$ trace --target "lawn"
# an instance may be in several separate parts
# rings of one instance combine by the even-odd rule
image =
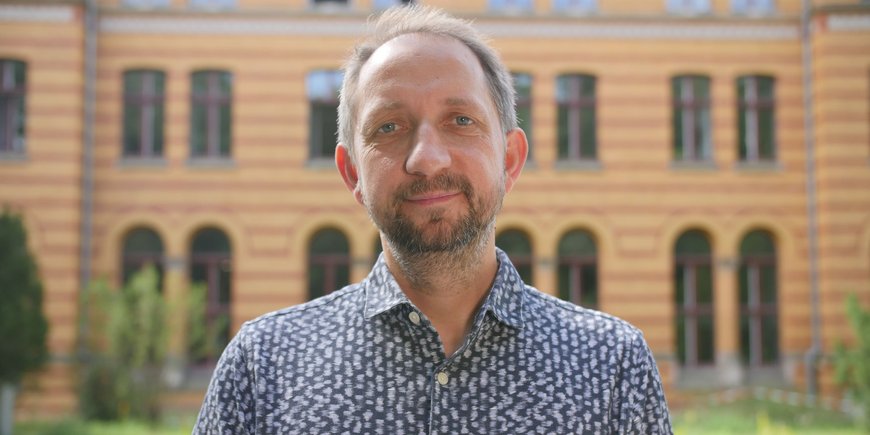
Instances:
[[[705,404],[673,412],[674,435],[715,434],[732,434],[787,435],[797,434],[842,435],[859,435],[868,433],[854,425],[844,414],[834,411],[781,404],[765,401],[749,399],[723,405],[715,405]],[[32,422],[17,424],[15,435],[173,435],[190,434],[194,418],[190,416],[182,418],[175,417],[157,427],[135,422],[112,423],[69,421],[51,423],[43,422]]]

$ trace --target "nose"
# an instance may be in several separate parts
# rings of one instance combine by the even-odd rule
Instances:
[[[451,163],[451,157],[449,148],[435,127],[427,123],[423,123],[417,129],[413,145],[407,158],[405,164],[406,170],[409,174],[421,176],[425,177],[432,176],[449,167]]]

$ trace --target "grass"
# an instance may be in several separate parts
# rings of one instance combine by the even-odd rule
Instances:
[[[788,435],[798,434],[841,435],[859,435],[869,433],[857,427],[846,415],[835,411],[780,404],[761,400],[747,399],[723,405],[699,405],[673,412],[672,417],[675,435],[711,434],[733,434]],[[168,418],[163,424],[152,426],[138,422],[86,422],[75,420],[56,422],[24,422],[16,425],[15,435],[190,435],[194,416]]]
[[[756,434],[769,435],[780,434],[859,435],[868,433],[854,424],[848,416],[836,411],[783,404],[760,400],[748,399],[728,404],[696,406],[672,413],[675,435],[706,434]]]

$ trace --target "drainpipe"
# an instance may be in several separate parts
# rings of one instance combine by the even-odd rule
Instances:
[[[84,0],[84,66],[83,113],[82,161],[80,231],[79,280],[80,301],[79,314],[79,335],[78,349],[80,357],[85,357],[87,350],[86,344],[89,331],[88,290],[91,278],[93,193],[93,160],[96,88],[97,32],[97,7],[96,0]]]
[[[816,175],[814,148],[814,123],[813,70],[811,38],[812,34],[812,13],[810,0],[803,0],[801,16],[801,38],[802,48],[805,139],[807,221],[809,250],[808,255],[810,283],[811,332],[812,341],[810,347],[804,355],[806,387],[809,400],[815,401],[818,393],[818,363],[822,353],[820,308],[819,303],[819,277],[818,254]]]

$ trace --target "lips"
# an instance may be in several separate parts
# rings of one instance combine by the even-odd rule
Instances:
[[[462,192],[430,192],[413,195],[406,197],[406,201],[421,205],[430,205],[443,203],[461,195],[462,195]]]

